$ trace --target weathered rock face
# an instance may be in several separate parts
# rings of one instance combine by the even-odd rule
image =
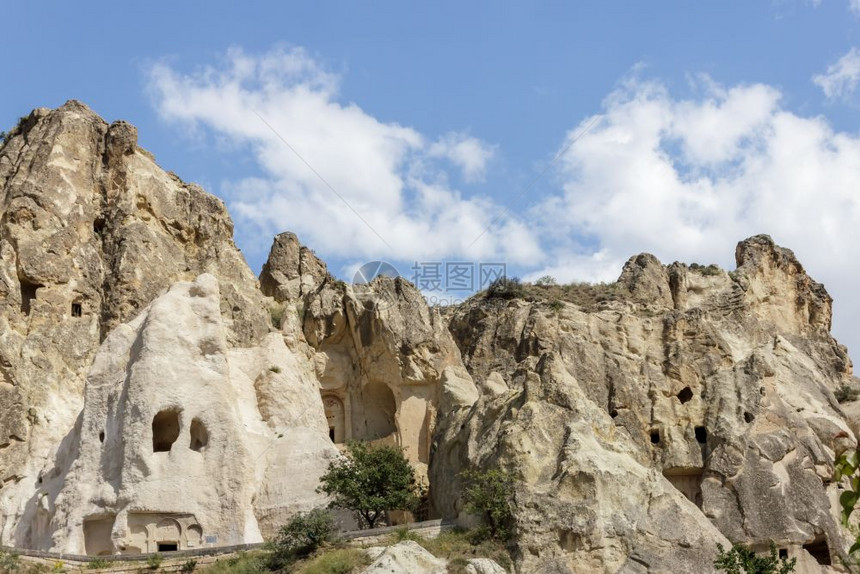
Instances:
[[[523,570],[547,572],[710,572],[715,543],[728,539],[759,545],[772,540],[820,569],[809,553],[834,561],[844,550],[844,541],[831,506],[838,491],[829,482],[835,453],[856,443],[832,391],[852,378],[847,352],[830,337],[830,299],[823,287],[810,279],[790,251],[775,246],[769,237],[759,236],[741,243],[737,249],[738,269],[730,275],[718,270],[691,271],[679,263],[665,268],[652,255],[637,256],[627,264],[616,289],[625,294],[621,301],[607,301],[594,313],[583,313],[576,305],[473,300],[454,312],[450,327],[482,395],[471,409],[451,410],[441,422],[430,473],[436,507],[445,515],[458,514],[456,473],[465,467],[501,465],[515,473],[523,483],[517,494],[517,543]]]
[[[304,333],[307,340],[316,350],[315,363],[334,439],[338,442],[353,439],[386,441],[402,446],[408,459],[414,463],[420,475],[425,478],[438,408],[477,398],[477,392],[467,371],[463,368],[459,352],[438,311],[429,309],[419,291],[401,278],[394,279],[381,276],[369,284],[352,286],[330,281],[304,299],[303,305]]]
[[[203,274],[192,283],[176,283],[134,320],[113,330],[97,354],[87,380],[84,408],[79,422],[58,451],[56,464],[39,477],[40,489],[28,502],[15,539],[25,546],[91,554],[156,552],[167,544],[182,548],[235,544],[262,540],[261,530],[270,535],[286,515],[326,503],[314,490],[322,473],[338,454],[327,435],[323,411],[310,363],[289,352],[279,334],[271,333],[259,348],[230,351],[221,314],[219,287],[214,275]]]
[[[15,129],[0,152],[0,544],[96,554],[258,541],[297,512],[325,503],[314,489],[340,443],[352,438],[399,444],[430,486],[432,513],[452,518],[461,514],[460,470],[501,466],[518,477],[515,546],[521,572],[711,572],[717,542],[776,543],[800,559],[799,573],[814,572],[844,554],[846,544],[836,518],[837,485],[829,483],[835,454],[856,444],[860,407],[853,403],[847,416],[832,392],[844,384],[858,387],[847,352],[830,335],[831,301],[823,287],[808,277],[792,253],[760,235],[738,244],[736,271],[661,263],[647,253],[630,259],[616,285],[577,291],[583,300],[562,303],[549,296],[509,301],[476,298],[442,316],[406,280],[381,277],[366,285],[347,285],[332,277],[318,258],[289,232],[277,236],[258,283],[232,242],[232,225],[222,202],[159,168],[149,154],[137,147],[135,128],[123,122],[106,123],[81,104],[72,101],[57,110],[36,110]],[[410,557],[390,552],[381,567]],[[473,571],[494,571],[494,566],[475,562]]]
[[[109,125],[81,103],[71,101],[57,110],[37,109],[15,128],[0,149],[0,394],[0,541],[13,544],[24,504],[36,488],[38,475],[75,421],[83,406],[84,380],[102,340],[117,326],[133,319],[158,295],[177,280],[190,280],[207,271],[221,280],[220,309],[228,345],[239,347],[259,344],[271,327],[266,301],[232,239],[232,224],[222,201],[160,169],[149,154],[136,146],[136,129],[122,121]]]
[[[294,233],[284,232],[275,237],[268,259],[264,265],[260,277],[260,288],[265,295],[272,297],[278,302],[282,302],[300,299],[311,294],[326,281],[332,279],[327,271],[326,265],[309,249],[301,244]]]

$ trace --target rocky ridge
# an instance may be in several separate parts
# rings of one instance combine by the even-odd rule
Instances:
[[[831,298],[789,251],[760,235],[739,243],[733,272],[662,263],[647,253],[630,258],[610,296],[585,303],[536,297],[505,300],[480,295],[441,315],[404,279],[379,277],[368,285],[347,285],[329,274],[325,265],[291,233],[278,235],[258,281],[232,242],[232,224],[222,201],[164,171],[136,144],[136,130],[125,122],[106,123],[84,105],[71,101],[56,110],[36,109],[4,140],[0,154],[0,543],[27,548],[96,554],[156,551],[164,544],[185,548],[259,541],[296,512],[325,502],[314,490],[319,476],[346,439],[383,441],[402,446],[430,489],[430,515],[463,518],[458,473],[467,468],[503,467],[518,479],[514,555],[520,572],[711,572],[716,543],[776,544],[799,559],[799,573],[835,569],[848,540],[837,521],[838,485],[830,481],[835,453],[856,446],[855,416],[836,401],[834,390],[856,384],[847,351],[830,336]]]

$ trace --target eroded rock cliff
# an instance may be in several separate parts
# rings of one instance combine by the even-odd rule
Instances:
[[[483,393],[473,408],[451,411],[442,419],[430,473],[437,505],[444,515],[458,514],[456,474],[463,468],[500,465],[518,476],[517,546],[526,571],[559,572],[709,572],[715,544],[725,539],[765,546],[770,539],[800,557],[802,571],[818,571],[819,562],[836,562],[845,544],[832,508],[838,487],[830,482],[834,454],[857,444],[833,391],[853,380],[846,351],[830,335],[831,300],[822,286],[810,279],[792,253],[760,235],[738,244],[736,271],[662,265],[650,254],[630,258],[616,285],[595,288],[609,292],[597,307],[547,299],[535,286],[535,301],[476,298],[455,311],[449,323],[467,366]]]
[[[0,532],[4,541],[13,540],[23,508],[19,504],[28,499],[43,469],[83,408],[84,380],[101,342],[115,326],[133,319],[158,295],[177,280],[191,280],[201,273],[210,272],[222,281],[220,307],[226,328],[225,337],[233,345],[251,345],[269,332],[268,313],[255,279],[232,240],[232,224],[222,201],[162,170],[148,153],[137,146],[136,128],[122,121],[109,125],[80,102],[71,101],[56,110],[36,109],[11,131],[0,148],[0,396]]]
[[[70,102],[56,110],[36,110],[11,132],[0,152],[0,544],[98,555],[259,541],[297,512],[325,502],[314,489],[327,464],[349,438],[401,445],[430,489],[430,516],[463,517],[459,472],[468,468],[502,467],[518,478],[514,550],[520,572],[711,572],[716,543],[776,544],[800,559],[799,572],[818,572],[839,560],[847,548],[834,505],[839,486],[830,482],[834,455],[856,445],[857,414],[846,413],[833,394],[843,385],[858,387],[847,352],[830,336],[831,300],[824,288],[809,277],[791,252],[758,235],[737,245],[737,270],[661,263],[649,254],[630,258],[615,285],[531,287],[511,300],[478,295],[455,309],[430,309],[418,290],[402,278],[380,277],[368,284],[348,285],[329,274],[324,264],[290,232],[277,236],[258,282],[232,242],[232,224],[222,201],[162,170],[136,143],[136,129],[122,121],[108,125],[81,103]]]

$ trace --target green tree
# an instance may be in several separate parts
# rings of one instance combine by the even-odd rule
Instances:
[[[280,529],[276,537],[269,546],[270,552],[270,566],[275,570],[283,568],[298,559],[309,555],[330,539],[334,530],[334,519],[330,512],[324,509],[318,508],[309,512],[297,514],[285,525]]]
[[[484,521],[491,537],[500,540],[507,540],[512,534],[511,528],[513,520],[515,482],[512,475],[499,469],[493,469],[485,471],[468,470],[459,474],[464,481],[464,507],[467,512],[480,516]]]
[[[346,456],[331,463],[326,472],[321,478],[321,484],[318,490],[332,497],[330,507],[348,509],[354,512],[362,525],[373,528],[385,512],[392,510],[412,510],[418,501],[414,471],[399,448],[386,445],[374,445],[364,442],[353,441],[347,444]]]
[[[719,553],[713,565],[719,570],[724,571],[728,574],[788,574],[794,572],[796,558],[788,559],[778,557],[775,545],[771,542],[769,555],[765,556],[758,555],[748,548],[741,545],[735,545],[727,553],[721,544],[717,544]]]
[[[835,462],[834,482],[838,483],[842,482],[844,487],[839,498],[843,526],[853,531],[855,535],[855,541],[849,549],[849,556],[860,550],[860,533],[855,526],[849,525],[849,520],[860,499],[860,456],[857,451],[849,451],[838,456]]]

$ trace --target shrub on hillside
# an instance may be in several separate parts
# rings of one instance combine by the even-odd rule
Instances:
[[[334,519],[330,512],[324,509],[315,509],[309,512],[297,514],[285,525],[278,532],[277,536],[270,544],[270,564],[273,569],[278,569],[312,553],[331,538],[334,531]]]
[[[856,401],[860,396],[860,390],[851,387],[845,384],[843,384],[838,388],[834,391],[834,395],[838,402],[840,403]]]
[[[493,469],[486,471],[477,471],[473,470],[465,471],[460,474],[465,484],[464,493],[465,511],[480,516],[483,520],[489,537],[499,540],[508,540],[512,534],[515,480],[512,475],[499,469]]]
[[[486,297],[489,299],[502,299],[509,300],[523,297],[525,292],[522,283],[518,277],[509,278],[502,276],[491,283],[488,287]]]
[[[789,574],[795,571],[796,558],[788,559],[784,557],[778,557],[775,546],[771,542],[769,555],[758,555],[748,548],[741,545],[734,545],[731,550],[725,551],[721,544],[717,544],[719,554],[714,563],[715,568],[728,574]]]

